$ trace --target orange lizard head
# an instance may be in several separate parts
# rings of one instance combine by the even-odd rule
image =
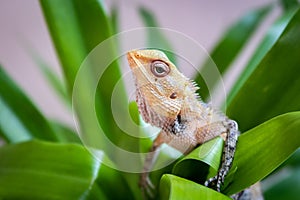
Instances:
[[[136,98],[141,115],[146,122],[158,127],[163,128],[169,123],[173,123],[176,118],[180,113],[184,103],[187,97],[195,96],[195,92],[198,88],[193,85],[190,80],[177,70],[176,66],[171,62],[163,52],[156,50],[134,50],[127,53],[127,58],[135,79],[136,89]]]

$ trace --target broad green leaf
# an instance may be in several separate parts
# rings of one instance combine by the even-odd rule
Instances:
[[[65,200],[70,199],[84,199],[88,196],[89,192],[97,177],[101,165],[100,161],[96,160],[87,152],[85,148],[79,145],[71,144],[59,144],[37,141],[31,141],[29,142],[5,146],[0,148],[0,197],[4,199],[61,199]]]
[[[68,82],[68,88],[71,93],[73,86],[77,71],[88,54],[100,41],[95,42],[95,37],[103,38],[104,39],[110,36],[110,29],[106,26],[108,22],[103,10],[98,1],[89,0],[84,2],[76,0],[74,1],[46,0],[42,0],[40,1],[47,24],[59,58],[61,62],[65,77]],[[78,100],[83,105],[88,104],[85,98],[86,95],[85,90],[82,90]],[[82,120],[80,125],[87,127],[91,126]],[[80,117],[84,118],[84,111],[81,113],[77,110]],[[109,117],[104,120],[105,124],[109,124]],[[99,26],[103,28],[102,32],[99,32]],[[89,89],[90,87],[88,83],[85,88]],[[89,79],[93,79],[95,77],[90,76]],[[95,29],[91,32],[92,27]],[[107,129],[110,125],[106,125]],[[92,72],[88,71],[91,75]]]
[[[70,91],[72,89],[76,73],[83,61],[93,48],[112,35],[112,30],[111,25],[101,3],[95,0],[89,0],[85,1],[77,0],[71,1],[49,0],[40,0],[46,20],[53,40],[64,71],[65,76],[68,82]],[[120,72],[117,64],[115,61],[105,72],[105,73],[99,81],[99,85],[96,98],[96,105],[98,117],[101,125],[109,135],[110,139],[116,142],[120,139],[118,132],[120,132],[115,123],[109,106],[111,103],[111,94],[114,88],[114,86],[120,78]],[[88,97],[88,91],[82,90],[80,95],[77,100],[83,105],[88,101],[84,98]],[[89,127],[84,111],[76,114],[78,114],[82,124],[81,125],[85,127]],[[114,50],[114,46],[112,46],[106,50],[105,54],[98,56],[107,56],[115,53]],[[93,67],[91,67],[89,79],[93,79],[98,80],[99,77],[93,77]],[[126,96],[124,91],[119,94],[121,99],[126,99]],[[89,89],[90,87],[87,83],[86,88]]]
[[[58,56],[63,67],[64,75],[68,83],[68,87],[69,91],[71,91],[75,77],[77,71],[81,63],[87,54],[87,50],[86,50],[77,19],[79,16],[76,15],[74,8],[75,1],[46,0],[40,0],[44,15],[57,52]]]
[[[240,130],[243,131],[247,130],[267,120],[280,114],[292,111],[300,110],[300,78],[299,74],[300,70],[300,58],[298,54],[300,50],[300,13],[299,9],[288,24],[281,36],[259,64],[235,96],[228,106],[227,113],[230,117],[237,120]]]
[[[266,55],[278,40],[278,39],[281,35],[296,12],[298,7],[293,7],[287,11],[277,19],[269,30],[264,38],[252,56],[241,74],[231,90],[228,96],[227,102],[231,103],[231,102],[235,97],[243,85],[259,65],[259,64]]]
[[[236,152],[232,167],[230,171],[233,177],[232,181],[225,178],[225,192],[229,194],[233,194],[251,185],[267,176],[281,164],[294,152],[300,147],[300,112],[292,112],[274,118],[248,131],[240,136],[239,138]]]
[[[216,191],[196,183],[189,180],[178,177],[173,175],[168,174],[164,174],[162,178],[160,184],[160,199],[168,200],[183,200],[181,199],[189,200],[202,199],[227,200],[232,199]]]
[[[174,53],[171,51],[173,50],[172,46],[165,35],[158,29],[157,30],[153,29],[152,30],[152,31],[146,33],[147,35],[147,47],[150,48],[156,48],[161,47],[161,49],[174,64],[176,64],[176,57]],[[140,15],[146,27],[159,27],[158,23],[154,16],[150,11],[145,8],[141,7],[139,10]]]
[[[103,149],[107,156],[115,163],[120,160],[124,160],[124,156],[115,151],[116,147],[111,149],[109,145],[113,142],[113,146],[132,152],[138,152],[139,148],[138,143],[138,138],[129,135],[121,130],[114,118],[112,111],[112,94],[116,85],[121,78],[121,74],[117,62],[105,64],[108,58],[113,57],[117,58],[116,51],[116,44],[113,42],[107,42],[107,40],[113,33],[110,21],[100,1],[94,0],[89,0],[85,1],[77,0],[71,1],[49,0],[40,0],[44,12],[49,29],[64,70],[65,75],[68,81],[69,89],[72,89],[76,74],[83,61],[86,57],[97,45],[106,41],[106,49],[93,57],[94,54],[90,54],[85,63],[89,68],[81,68],[84,72],[84,80],[80,82],[77,77],[81,75],[82,71],[78,73],[73,92],[73,105],[78,116],[79,126],[84,134],[81,135],[85,141],[90,146]],[[124,89],[121,83],[117,95],[118,101],[116,106],[118,111],[117,115],[122,115],[128,111],[127,98]],[[132,191],[136,191],[138,186],[131,184],[131,180],[126,179]],[[98,128],[100,125],[105,135],[98,134]],[[92,88],[94,83],[97,83],[96,96]],[[126,124],[127,117],[122,117],[121,123]],[[94,77],[100,72],[104,71],[101,77]],[[93,120],[96,107],[97,121]],[[99,63],[99,58],[105,60],[104,62]],[[94,104],[90,111],[87,107]],[[108,138],[109,142],[105,142]]]
[[[223,138],[218,137],[204,144],[197,148],[182,159],[176,163],[173,169],[173,174],[195,181],[199,183],[204,183],[207,177],[213,177],[219,169],[222,154],[223,144]]]
[[[219,70],[222,75],[228,68],[232,62],[240,52],[247,42],[255,32],[257,27],[262,23],[269,12],[273,6],[266,6],[250,12],[245,15],[231,26],[229,28],[224,34],[224,35],[216,45],[211,53],[211,57],[215,63]],[[200,84],[201,90],[199,91],[201,98],[207,98],[209,94],[208,90],[205,83],[200,74],[196,74],[198,75],[194,79],[199,86]],[[203,66],[199,69],[203,72],[210,67],[210,61],[206,61]],[[218,80],[214,80],[215,85]]]
[[[112,31],[111,24],[100,2],[96,0],[89,0],[85,1],[77,0],[71,1],[49,0],[41,0],[41,2],[48,26],[59,56],[67,79],[69,84],[69,88],[73,87],[75,76],[79,67],[90,51],[99,44],[112,35]],[[106,66],[99,66],[99,63],[93,65],[95,61],[93,57],[90,57],[89,68],[86,73],[87,80],[84,84],[77,87],[82,87],[77,96],[75,107],[79,106],[83,107],[81,111],[75,109],[78,113],[82,127],[91,127],[86,111],[84,106],[96,101],[96,109],[98,120],[108,137],[115,143],[124,143],[124,147],[133,147],[127,144],[125,139],[133,140],[121,131],[114,120],[111,109],[111,96],[116,83],[120,80],[121,76],[117,62],[113,62],[109,67],[105,69]],[[96,55],[99,57],[105,57],[116,56],[115,45],[113,43],[100,55]],[[90,91],[92,87],[91,85],[93,81],[98,81],[98,85],[96,97],[92,96],[94,91]],[[117,93],[120,99],[127,99],[124,88]],[[103,68],[104,73],[101,78],[95,76],[95,71],[100,70],[99,68]],[[87,99],[89,97],[94,99]]]
[[[55,46],[64,71],[64,73],[69,85],[69,89],[72,89],[74,80],[78,69],[87,55],[93,48],[112,35],[112,28],[107,16],[100,1],[94,0],[81,1],[81,0],[68,1],[52,0],[40,0],[44,15]],[[119,68],[115,66],[112,71],[116,74],[110,77],[114,80],[120,76]],[[112,53],[108,48],[107,54]]]
[[[42,114],[34,105],[31,101],[11,79],[6,73],[0,65],[0,68],[0,129],[0,133],[8,142],[13,143],[28,140],[34,138],[52,141],[57,141],[58,139],[48,122]]]

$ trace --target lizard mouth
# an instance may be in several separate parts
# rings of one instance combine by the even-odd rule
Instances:
[[[140,56],[140,54],[139,54],[135,51],[131,51],[127,53],[127,59],[129,63],[130,68],[133,69],[138,68],[140,63],[139,63],[137,58],[141,57]]]
[[[127,53],[127,57],[129,65],[133,74],[134,74],[134,77],[139,77],[136,81],[137,87],[139,85],[140,87],[151,83],[152,84],[153,84],[153,80],[151,78],[148,74],[149,74],[146,69],[144,65],[141,62],[141,56],[138,52],[134,51],[131,51]],[[137,83],[139,82],[140,83],[138,85]]]

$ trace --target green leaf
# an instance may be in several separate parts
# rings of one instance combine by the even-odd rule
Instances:
[[[180,200],[184,199],[187,200],[202,199],[227,200],[232,199],[220,193],[196,183],[173,175],[168,174],[164,174],[162,178],[160,184],[160,199],[168,200],[176,200],[176,199]]]
[[[63,67],[64,75],[68,83],[68,87],[69,91],[71,90],[75,77],[77,71],[81,63],[87,54],[84,44],[81,37],[81,32],[77,21],[77,17],[74,11],[74,1],[67,1],[51,0],[53,1],[45,0],[40,1],[42,7],[45,18],[57,52],[58,56]]]
[[[0,196],[4,199],[71,199],[84,199],[89,194],[90,190],[96,179],[101,165],[100,161],[96,160],[87,152],[85,148],[79,145],[71,144],[59,144],[37,141],[32,141],[13,145],[8,145],[0,148]]]
[[[65,76],[68,82],[69,89],[71,90],[78,69],[85,58],[91,50],[104,40],[108,38],[112,33],[111,26],[104,10],[100,2],[96,0],[89,0],[85,1],[77,0],[71,1],[49,0],[40,0],[45,18],[60,60],[62,64]],[[118,67],[113,70],[118,74]]]
[[[113,33],[111,22],[100,1],[94,0],[81,1],[81,0],[68,1],[52,0],[40,0],[42,7],[53,40],[64,70],[65,75],[68,81],[69,89],[73,89],[73,106],[78,118],[80,133],[85,144],[94,147],[102,149],[109,158],[115,163],[124,160],[124,155],[115,151],[116,147],[132,152],[138,152],[139,148],[138,138],[134,137],[123,132],[115,120],[112,111],[112,95],[116,85],[122,77],[117,62],[106,61],[111,57],[117,58],[115,41],[107,40]],[[128,111],[127,99],[123,85],[118,83],[117,100],[116,106],[118,111],[117,115],[122,119],[120,123],[122,123],[126,126],[131,119],[124,116]],[[131,179],[125,177],[130,187],[131,191],[136,191],[138,188],[137,184],[131,185]],[[106,48],[102,51],[98,49],[92,49],[103,42],[106,44]],[[99,124],[105,135],[99,133]],[[97,82],[96,96],[93,86]],[[94,121],[95,107],[96,109],[97,119]],[[79,66],[81,66],[80,70],[74,82]],[[81,67],[82,62],[90,52],[89,55]],[[100,72],[103,73],[101,77],[96,77]],[[84,80],[79,79],[83,72]],[[97,50],[97,55],[93,54],[93,50]],[[131,133],[139,133],[135,129]],[[113,144],[112,148],[108,145]]]
[[[112,30],[110,22],[106,13],[103,8],[102,4],[96,0],[89,0],[85,1],[77,0],[71,1],[49,0],[40,0],[42,7],[53,40],[64,70],[64,72],[69,84],[69,89],[72,89],[77,71],[88,54],[99,44],[112,35]],[[115,122],[112,113],[110,105],[112,92],[116,83],[118,82],[121,76],[117,61],[112,64],[105,70],[105,66],[94,65],[95,61],[90,56],[90,60],[86,60],[90,65],[84,73],[86,80],[73,90],[73,98],[74,96],[74,90],[78,90],[76,97],[73,101],[80,123],[80,127],[86,127],[91,130],[84,132],[95,132],[90,123],[90,117],[95,111],[88,113],[85,107],[95,101],[98,120],[101,126],[108,135],[109,139],[116,143],[127,141],[120,138],[122,134]],[[114,44],[112,44],[101,54],[96,56],[101,57],[109,57],[115,54]],[[96,97],[95,97],[91,84],[99,80]],[[96,70],[101,70],[105,71],[100,80],[96,76]],[[118,95],[120,99],[127,99],[123,88]]]
[[[237,148],[232,168],[231,168],[230,172],[233,177],[232,181],[225,178],[225,193],[232,194],[244,189],[267,176],[289,157],[295,150],[300,147],[300,112],[294,112],[285,114],[272,119],[246,132],[239,137]]]
[[[281,35],[296,12],[297,11],[297,7],[293,7],[293,8],[287,11],[282,15],[278,18],[269,30],[264,38],[256,50],[241,74],[231,90],[228,96],[227,102],[231,103],[232,100],[236,95],[256,68],[260,65],[259,64],[266,55],[278,40],[278,39]]]
[[[298,75],[300,71],[300,58],[297,53],[300,52],[300,12],[298,10],[291,20],[278,40],[255,69],[255,70],[243,85],[228,106],[227,113],[232,119],[237,119],[240,129],[242,132],[251,128],[271,118],[283,113],[300,110],[300,76]]]
[[[21,90],[10,78],[5,72],[0,65],[0,126],[0,133],[8,142],[13,143],[28,140],[34,138],[52,141],[57,141],[58,139],[52,129],[48,122],[42,114],[34,105],[31,101]]]
[[[222,75],[225,72],[244,46],[255,32],[257,27],[264,21],[264,19],[271,10],[272,6],[266,6],[250,12],[243,16],[240,20],[236,22],[225,32],[223,36],[214,48],[211,54],[211,57],[215,63],[219,70]],[[208,88],[207,88],[205,83],[201,76],[201,74],[210,69],[210,59],[204,63],[204,64],[200,69],[202,73],[197,75],[194,79],[197,84],[201,86],[200,95],[203,98],[207,98],[209,94]],[[216,84],[218,80],[213,80],[213,83]]]
[[[96,0],[89,0],[85,1],[77,0],[71,1],[49,0],[40,0],[45,15],[48,26],[62,64],[64,72],[69,84],[69,88],[72,89],[76,73],[86,56],[99,44],[112,35],[112,30],[110,21],[100,2]],[[79,91],[76,97],[75,108],[80,119],[81,127],[91,127],[88,114],[84,108],[80,112],[77,108],[79,104],[83,107],[91,102],[96,102],[96,109],[98,120],[107,135],[114,143],[127,142],[121,137],[126,135],[119,129],[114,120],[110,105],[111,105],[111,96],[115,86],[121,78],[121,74],[119,68],[118,63],[114,62],[106,67],[98,64],[91,55],[86,61],[90,65],[85,72],[86,80],[75,89]],[[115,44],[111,42],[102,54],[97,55],[98,58],[116,56]],[[99,82],[95,100],[94,97],[94,91],[90,91],[94,82]],[[119,90],[119,99],[127,99],[124,88]],[[95,77],[100,69],[104,71],[102,77]],[[130,148],[131,145],[124,144]],[[82,86],[82,90],[77,89]],[[93,99],[86,99],[89,97]]]
[[[223,144],[223,140],[220,136],[214,139],[203,144],[194,150],[175,164],[173,171],[174,174],[202,184],[205,182],[207,177],[213,177],[217,172],[219,168],[222,154]]]
[[[176,64],[176,57],[172,50],[173,49],[171,44],[166,37],[160,30],[159,28],[157,29],[153,29],[149,32],[147,32],[147,47],[150,48],[154,48],[162,50],[173,63]],[[154,16],[152,15],[154,14],[145,8],[141,7],[140,9],[139,7],[139,13],[142,18],[143,22],[144,22],[145,26],[150,27],[159,27],[158,23]]]

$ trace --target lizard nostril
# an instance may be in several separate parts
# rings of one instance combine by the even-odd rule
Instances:
[[[173,92],[170,96],[171,99],[176,99],[177,97],[177,93],[175,92]]]

